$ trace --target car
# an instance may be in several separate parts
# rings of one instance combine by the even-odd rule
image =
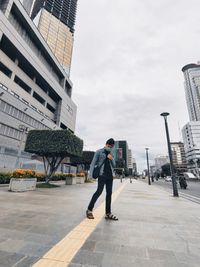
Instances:
[[[172,180],[173,179],[169,176],[168,175],[165,179],[166,182],[171,182]]]

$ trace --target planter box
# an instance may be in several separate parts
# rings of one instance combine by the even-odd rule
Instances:
[[[65,184],[68,185],[72,185],[76,184],[76,177],[67,177],[65,181],[66,181]]]
[[[31,191],[36,189],[36,186],[37,178],[27,178],[23,179],[17,178],[11,178],[9,186],[9,191],[18,192]]]
[[[84,184],[85,181],[85,177],[76,177],[76,183],[79,184]]]

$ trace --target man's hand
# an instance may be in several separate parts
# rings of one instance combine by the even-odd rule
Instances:
[[[109,160],[113,160],[113,158],[111,154],[108,154],[107,157]]]

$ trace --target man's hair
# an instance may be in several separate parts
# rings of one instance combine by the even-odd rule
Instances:
[[[115,142],[113,138],[111,138],[107,140],[106,143],[106,144],[114,146]]]

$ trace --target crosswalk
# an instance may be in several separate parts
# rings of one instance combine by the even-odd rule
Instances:
[[[179,191],[179,196],[185,199],[189,200],[198,204],[200,204],[200,197],[196,197],[189,194],[184,193],[180,192]]]
[[[181,197],[187,200],[194,202],[198,204],[200,204],[200,197],[194,196],[190,194],[180,192],[180,189],[179,191],[179,197]],[[172,188],[163,187],[162,185],[155,185],[157,186],[168,192],[171,192],[172,190]]]

